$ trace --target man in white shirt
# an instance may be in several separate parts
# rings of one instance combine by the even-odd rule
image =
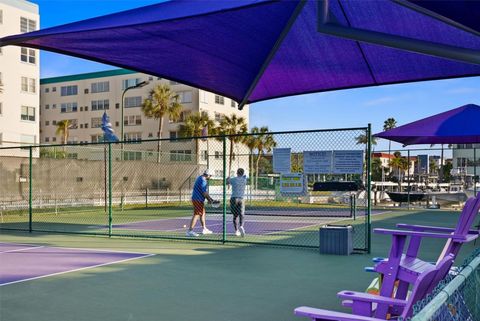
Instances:
[[[244,222],[245,212],[245,206],[244,197],[247,180],[246,176],[244,174],[244,169],[238,168],[236,177],[227,178],[227,184],[232,185],[232,192],[230,201],[230,205],[231,211],[233,215],[233,223],[235,231],[235,235],[240,236],[245,236]],[[237,219],[239,220],[238,225],[237,223]]]

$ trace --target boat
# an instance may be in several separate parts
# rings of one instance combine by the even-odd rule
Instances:
[[[426,194],[430,200],[434,200],[439,203],[452,203],[456,202],[458,203],[465,202],[468,198],[467,192],[464,190],[463,185],[457,184],[453,184],[448,187],[448,191],[430,191],[426,193]]]
[[[386,193],[387,193],[389,197],[393,202],[402,203],[406,203],[411,202],[409,203],[418,202],[425,200],[426,194],[427,193],[414,191],[410,192],[391,192],[387,191]]]

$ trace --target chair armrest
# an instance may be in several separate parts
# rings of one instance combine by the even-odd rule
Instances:
[[[415,225],[399,223],[399,224],[395,225],[399,228],[408,229],[416,231],[423,231],[438,232],[451,233],[455,231],[455,229],[453,228],[441,227],[431,226]]]
[[[347,321],[384,321],[384,320],[376,318],[361,316],[340,312],[333,311],[302,306],[295,309],[294,314],[298,316],[303,316],[311,318],[312,321],[319,320],[326,320]]]
[[[345,300],[352,300],[354,305],[356,301],[369,302],[374,303],[385,304],[397,306],[406,306],[406,301],[378,295],[373,295],[368,293],[351,291],[342,291],[336,294],[338,297]]]
[[[393,230],[389,229],[377,228],[373,232],[380,234],[400,236],[425,237],[436,238],[448,239],[452,239],[457,241],[464,242],[467,240],[466,236],[450,234],[438,233],[425,232],[415,231]]]

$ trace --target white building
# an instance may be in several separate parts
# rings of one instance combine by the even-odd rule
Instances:
[[[247,125],[249,120],[249,106],[239,111],[236,103],[230,99],[202,90],[157,77],[124,69],[117,69],[105,71],[42,79],[40,84],[41,94],[41,144],[62,144],[63,140],[56,132],[58,122],[68,119],[71,124],[68,139],[69,144],[97,142],[102,141],[101,118],[106,110],[116,135],[121,138],[121,117],[123,108],[124,140],[129,141],[155,139],[159,137],[176,139],[179,135],[179,127],[187,115],[194,112],[207,112],[210,118],[219,121],[225,116],[237,115],[245,118]],[[212,140],[208,143],[200,140],[198,148],[198,157],[194,156],[197,147],[191,142],[170,141],[161,142],[162,161],[192,161],[207,166],[207,147],[209,166],[217,177],[224,173],[221,165],[222,143]],[[179,95],[183,110],[180,120],[175,122],[166,117],[163,122],[161,136],[158,131],[159,121],[145,117],[141,109],[142,103],[152,89],[159,84],[168,84],[171,89]],[[138,144],[125,144],[123,160],[157,160],[157,142]],[[103,149],[98,151],[98,157],[80,153],[87,147],[77,148],[78,152],[73,152],[71,157],[82,159],[99,159],[103,157]],[[232,171],[239,166],[248,167],[248,157],[244,156],[240,164],[238,157]],[[248,148],[236,146],[236,153],[248,154]],[[125,90],[130,87],[148,81],[146,86]],[[120,160],[121,154],[116,153],[115,158]]]
[[[0,48],[0,81],[3,85],[0,95],[0,147],[39,144],[39,50],[9,46]],[[0,37],[38,30],[39,25],[39,11],[37,5],[23,0],[0,0]],[[28,150],[0,150],[0,156],[28,156]]]

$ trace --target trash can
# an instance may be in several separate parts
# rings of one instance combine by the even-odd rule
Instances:
[[[319,249],[321,254],[349,255],[353,252],[353,240],[352,242],[353,227],[350,225],[325,225],[319,228]]]

